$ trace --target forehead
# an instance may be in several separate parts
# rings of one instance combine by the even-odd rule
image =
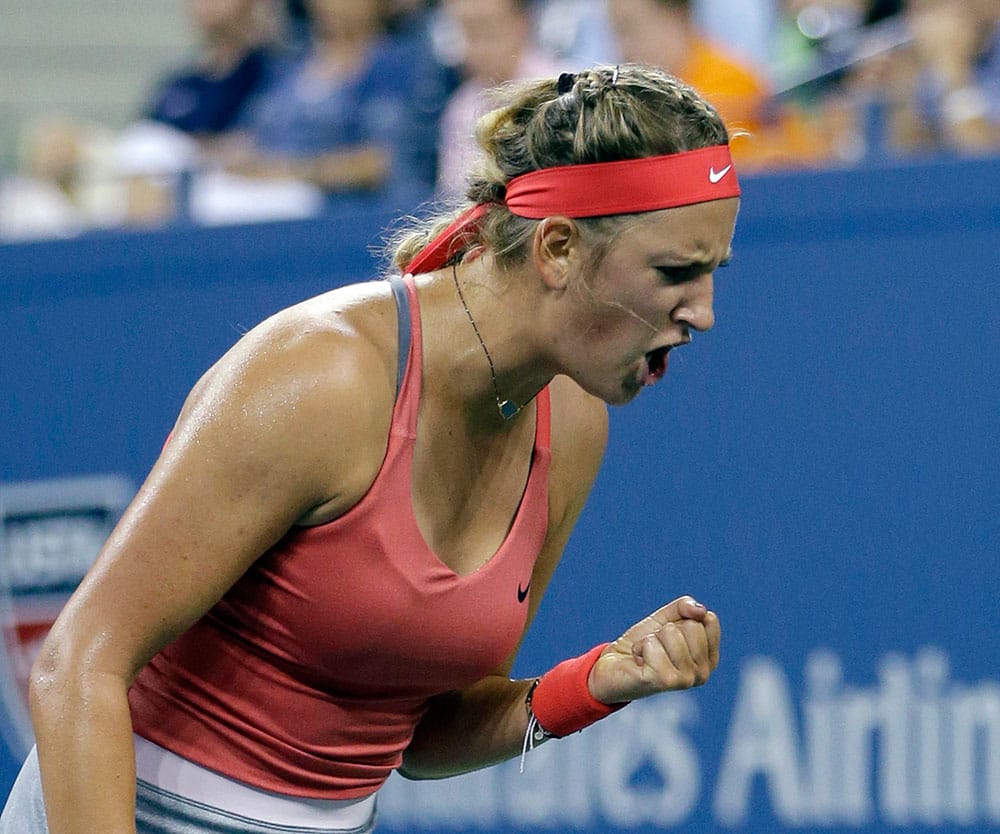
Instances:
[[[633,257],[639,259],[661,259],[679,265],[688,262],[717,262],[728,258],[739,206],[738,197],[646,213],[640,216],[617,236],[611,248],[619,257]]]

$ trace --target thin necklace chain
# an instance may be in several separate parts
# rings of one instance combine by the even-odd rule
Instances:
[[[519,413],[524,407],[501,397],[497,381],[494,363],[468,305],[465,299],[458,280],[456,264],[453,260],[452,267],[453,279],[458,296],[480,344],[489,365],[492,386],[494,391],[496,404],[500,417],[506,421],[511,419]]]

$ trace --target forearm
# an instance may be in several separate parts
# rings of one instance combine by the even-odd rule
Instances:
[[[376,146],[361,146],[361,147],[330,152],[301,162],[303,166],[300,173],[303,178],[328,191],[358,190],[375,189],[381,186],[389,175],[390,163],[387,153]]]
[[[525,701],[532,680],[512,681],[500,676],[490,676],[464,690],[445,694],[434,699],[428,711],[417,727],[413,740],[405,753],[400,773],[410,779],[434,779],[452,776],[486,767],[520,755],[528,723],[528,713]]]
[[[34,676],[31,689],[31,707],[41,772],[46,812],[50,834],[89,834],[98,830],[104,834],[135,834],[135,771],[133,738],[125,684],[119,677],[94,673],[75,675],[64,673],[58,676],[42,674]]]
[[[292,157],[245,151],[239,158],[229,160],[226,166],[232,172],[246,176],[267,179],[292,178],[313,184],[326,191],[365,190],[375,189],[381,186],[389,175],[390,161],[386,152],[374,146],[363,146],[303,157]]]

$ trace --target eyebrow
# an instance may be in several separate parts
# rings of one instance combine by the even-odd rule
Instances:
[[[692,270],[710,271],[713,267],[711,261],[692,260],[679,267],[683,269]],[[731,250],[727,255],[716,264],[714,268],[723,268],[730,265],[733,256]]]
[[[660,260],[677,261],[672,268],[685,269],[697,269],[708,270],[712,265],[712,261],[698,260],[686,260],[675,253],[663,253],[658,257],[654,257],[653,260]],[[733,257],[733,253],[731,248],[722,259],[717,263],[716,268],[729,266]]]

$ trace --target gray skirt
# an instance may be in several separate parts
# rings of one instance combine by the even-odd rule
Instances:
[[[136,820],[138,834],[367,834],[374,829],[375,815],[363,826],[349,829],[336,829],[278,825],[241,816],[189,800],[139,780],[137,787]],[[0,834],[48,834],[36,751],[32,749],[24,763],[0,817]]]

